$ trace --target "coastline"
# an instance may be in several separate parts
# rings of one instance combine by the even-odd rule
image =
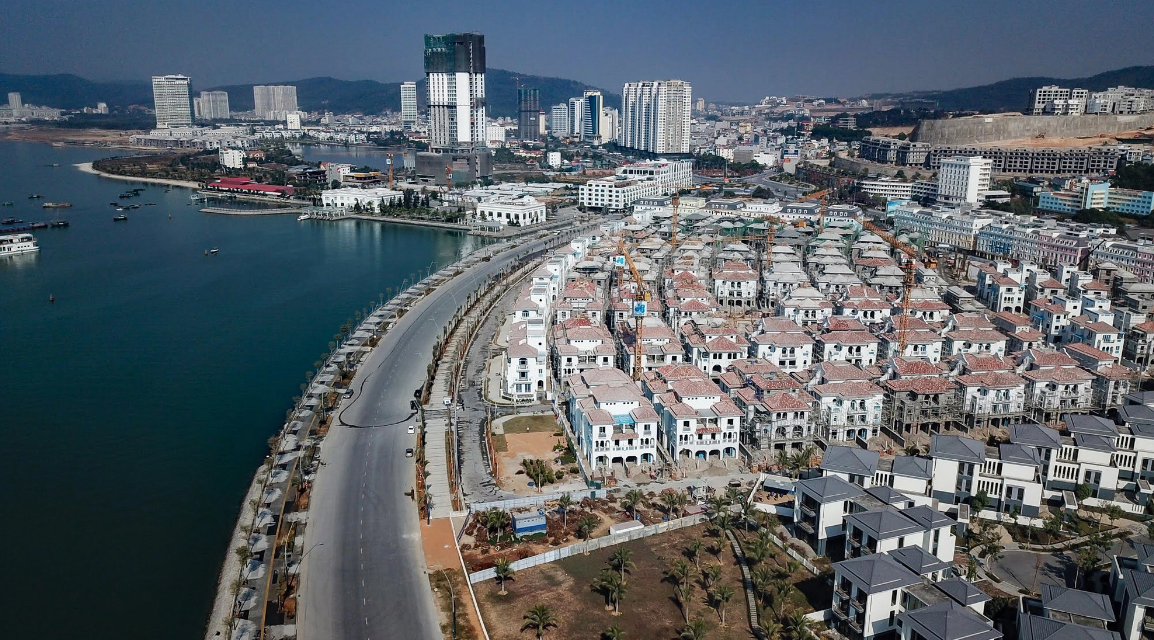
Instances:
[[[86,162],[73,165],[82,172],[107,178],[124,181],[157,184],[196,190],[200,188],[200,184],[196,182],[154,178],[149,178],[125,176],[103,172],[93,168],[93,162]]]

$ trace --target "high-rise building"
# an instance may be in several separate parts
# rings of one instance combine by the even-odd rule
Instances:
[[[491,175],[491,157],[486,144],[485,48],[483,35],[476,33],[425,35],[424,48],[430,152],[417,154],[416,171],[418,178],[444,184],[449,173],[454,184],[463,184]]]
[[[296,86],[278,85],[257,85],[253,87],[254,93],[254,112],[257,118],[265,120],[285,120],[288,113],[298,111],[297,95]]]
[[[8,92],[8,104],[10,109],[14,112],[23,108],[23,104],[21,94],[18,92]]]
[[[424,62],[428,95],[428,109],[430,128],[430,144],[432,148],[452,149],[484,147],[484,128],[486,121],[485,75],[485,57],[484,36],[476,33],[425,35]]]
[[[956,205],[966,203],[978,203],[981,192],[989,189],[993,160],[979,156],[973,157],[956,156],[942,160],[938,177],[938,201],[947,204]]]
[[[568,102],[568,119],[569,123],[568,130],[568,135],[578,137],[583,134],[584,98],[570,98]]]
[[[549,127],[551,136],[559,138],[569,136],[569,109],[568,104],[563,103],[552,106],[549,117]]]
[[[173,126],[188,126],[192,124],[191,81],[189,77],[181,75],[152,76],[152,83],[156,121],[158,128],[167,128]]]
[[[704,99],[699,97],[695,102],[695,110],[699,112],[705,112],[705,103]]]
[[[417,120],[417,91],[416,82],[412,81],[407,81],[402,83],[400,88],[401,108],[401,117],[403,128],[411,131]]]
[[[583,97],[583,110],[581,135],[582,140],[599,144],[603,135],[601,129],[601,113],[604,101],[601,92],[597,90],[585,90]]]
[[[537,140],[539,136],[539,117],[540,113],[539,96],[539,89],[519,87],[517,91],[518,99],[518,125],[519,137],[522,141],[531,140]]]
[[[617,140],[619,132],[619,113],[617,109],[609,107],[602,107],[600,117],[600,128],[602,143]]]
[[[690,152],[690,129],[692,94],[690,83],[679,80],[626,83],[623,89],[623,99],[618,142],[621,146],[659,154],[684,154]]]
[[[226,120],[230,118],[230,111],[227,92],[221,91],[214,91],[208,92],[202,91],[199,96],[193,99],[194,113],[196,119],[201,121],[220,120]]]

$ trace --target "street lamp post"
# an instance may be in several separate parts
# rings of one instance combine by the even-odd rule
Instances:
[[[448,576],[443,567],[440,569],[445,579],[450,591],[451,599],[452,623],[452,637],[454,640],[457,636],[457,627],[456,608],[455,595],[451,581]]]

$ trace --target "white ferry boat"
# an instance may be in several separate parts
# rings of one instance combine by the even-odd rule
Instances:
[[[12,255],[35,252],[39,250],[38,246],[35,239],[32,234],[22,233],[20,234],[0,235],[0,256]]]

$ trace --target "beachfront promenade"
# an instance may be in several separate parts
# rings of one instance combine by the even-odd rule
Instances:
[[[360,366],[351,384],[353,400],[343,402],[335,422],[321,446],[322,466],[315,482],[304,545],[310,551],[304,560],[296,631],[299,638],[441,638],[436,609],[427,578],[416,505],[408,493],[414,489],[415,470],[412,458],[405,457],[405,448],[415,447],[415,437],[406,430],[418,420],[412,405],[414,394],[425,382],[435,342],[443,335],[444,327],[467,308],[472,296],[488,287],[494,279],[529,258],[567,239],[568,234],[527,240],[484,261],[478,261],[416,302],[389,330]]]

